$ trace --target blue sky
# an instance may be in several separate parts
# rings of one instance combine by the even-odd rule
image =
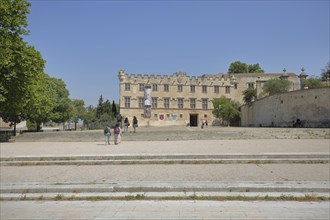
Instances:
[[[64,80],[70,93],[70,98],[83,99],[86,105],[96,106],[101,93],[105,99],[119,101],[119,81],[117,76],[118,70],[123,69],[129,74],[165,74],[170,75],[178,71],[183,71],[190,75],[214,74],[227,72],[231,62],[240,61],[250,64],[258,63],[268,73],[282,72],[285,67],[288,72],[300,73],[300,69],[304,67],[306,73],[312,76],[319,76],[321,71],[330,60],[329,56],[329,0],[319,1],[315,0],[305,1],[206,1],[119,1],[103,0],[99,1],[31,0],[29,23],[30,36],[24,38],[39,51],[47,62],[45,72],[51,76]]]

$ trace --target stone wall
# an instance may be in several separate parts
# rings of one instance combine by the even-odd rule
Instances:
[[[318,89],[313,89],[299,90],[267,97],[261,99],[254,102],[251,106],[245,105],[241,107],[242,114],[241,123],[242,126],[264,126],[287,127],[292,127],[297,121],[299,118],[302,127],[330,127],[330,86]]]

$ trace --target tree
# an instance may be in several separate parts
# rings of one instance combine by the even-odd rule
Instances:
[[[287,92],[289,88],[290,84],[291,83],[287,80],[271,79],[264,83],[263,90],[269,94],[270,95],[272,95]]]
[[[101,95],[98,101],[98,104],[96,108],[96,117],[98,118],[102,117],[101,116],[104,112],[104,108],[103,99],[102,95]]]
[[[74,114],[74,108],[71,99],[69,99],[69,92],[66,88],[66,86],[63,80],[61,79],[53,78],[49,78],[49,85],[48,85],[51,89],[55,91],[56,94],[53,101],[54,105],[53,112],[52,110],[51,120],[57,123],[63,123],[63,124],[71,118]]]
[[[237,61],[235,62],[230,64],[230,66],[228,70],[228,73],[247,73],[248,71],[248,65],[245,63],[239,62],[241,61]]]
[[[306,79],[302,81],[301,88],[305,88],[306,87],[310,89],[319,88],[324,87],[324,85],[321,79],[313,78],[309,78],[311,79]]]
[[[249,65],[245,63],[238,61],[231,63],[229,69],[228,68],[228,73],[264,73],[264,72],[263,68],[262,70],[258,63],[257,64],[253,64]]]
[[[71,101],[73,102],[72,103],[74,108],[74,112],[72,120],[74,121],[75,125],[75,130],[77,130],[77,124],[79,120],[79,119],[83,120],[85,116],[86,112],[86,110],[84,106],[84,102],[83,100],[75,99]]]
[[[20,0],[12,1],[6,0],[4,1],[0,1],[0,117],[2,117],[5,122],[11,122],[14,126],[14,134],[16,134],[16,124],[27,118],[29,104],[31,104],[31,99],[32,99],[38,96],[32,93],[39,91],[35,82],[39,80],[43,75],[43,71],[45,62],[37,50],[23,41],[22,36],[28,34],[27,26],[28,24],[27,19],[30,3],[24,0]]]
[[[321,77],[323,81],[329,81],[330,79],[330,62],[328,62],[326,67],[323,69],[322,70]]]
[[[114,116],[115,117],[116,117],[118,113],[116,105],[114,100],[113,99],[112,108],[112,113]]]
[[[244,90],[242,94],[243,96],[243,101],[246,103],[244,104],[250,105],[255,99],[256,101],[257,95],[257,90],[253,88],[249,88],[245,90],[245,92]]]
[[[220,119],[220,118],[227,122],[227,125],[230,126],[231,122],[233,122],[239,120],[240,116],[239,105],[239,103],[235,102],[230,100],[225,97],[220,97],[222,98],[216,98],[212,100],[213,106],[214,106],[214,110],[212,112],[215,117]]]
[[[86,108],[86,113],[85,113],[83,121],[84,125],[85,126],[89,129],[92,129],[92,123],[96,121],[96,109],[92,106],[91,105]]]
[[[248,72],[251,73],[264,73],[264,72],[263,68],[262,70],[258,63],[256,64],[248,65]]]
[[[56,91],[52,89],[53,88],[49,86],[50,78],[47,74],[44,74],[44,77],[40,78],[40,79],[35,81],[35,88],[34,86],[35,91],[31,93],[33,97],[31,97],[28,105],[27,108],[28,113],[27,114],[27,119],[35,124],[37,132],[38,131],[40,131],[42,123],[47,122],[50,120],[54,106],[54,100],[56,96]]]
[[[110,114],[112,113],[112,110],[110,101],[107,99],[103,104],[102,102],[103,112],[103,113]]]

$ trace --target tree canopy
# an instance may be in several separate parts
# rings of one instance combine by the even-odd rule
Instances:
[[[85,118],[86,112],[86,108],[84,106],[84,100],[77,99],[73,99],[75,100],[72,100],[72,105],[73,103],[74,110],[72,118],[73,122],[74,120],[75,126],[75,130],[77,130],[77,124],[80,118],[80,120],[83,120]]]
[[[271,79],[264,83],[263,90],[270,95],[272,95],[287,92],[289,88],[290,84],[291,83],[287,80]]]
[[[48,75],[44,74],[41,78],[35,81],[36,86],[35,87],[35,91],[32,92],[27,110],[28,110],[27,119],[35,124],[37,132],[41,129],[41,123],[49,121],[51,119],[53,110],[55,106],[55,102],[54,101],[56,96],[56,92],[49,84],[51,79]]]
[[[4,0],[0,2],[0,95],[0,117],[2,117],[5,122],[10,122],[15,124],[27,118],[32,104],[36,107],[36,102],[32,103],[32,99],[38,97],[37,92],[41,89],[37,82],[42,83],[43,73],[45,62],[39,52],[32,46],[23,41],[22,35],[27,35],[28,31],[26,28],[28,24],[27,19],[30,3],[24,0],[18,0],[14,1]]]
[[[321,79],[315,78],[308,78],[310,79],[306,79],[302,81],[301,88],[306,88],[306,87],[310,89],[319,88],[320,88],[325,86]]]
[[[245,63],[238,61],[231,63],[229,69],[228,68],[228,73],[264,73],[264,72],[263,68],[262,70],[258,63],[257,64],[253,64],[249,65]]]
[[[239,103],[233,101],[226,98],[227,97],[222,97],[220,98],[216,98],[212,100],[213,106],[214,106],[214,110],[212,111],[213,115],[217,118],[222,119],[227,122],[227,125],[230,126],[231,122],[238,121],[239,121],[240,118]]]
[[[257,89],[251,88],[246,89],[245,92],[244,90],[242,94],[243,96],[243,100],[245,103],[245,104],[249,105],[254,101],[256,100],[257,96]]]
[[[63,123],[71,119],[74,114],[74,108],[71,99],[69,99],[69,92],[66,87],[66,85],[62,79],[53,78],[49,78],[48,85],[51,89],[55,91],[55,95],[53,100],[54,106],[51,117],[51,120],[57,123]]]
[[[79,103],[79,109],[73,107],[72,101],[69,98],[69,93],[63,80],[59,79],[53,78],[44,73],[45,61],[40,54],[34,47],[23,41],[23,36],[28,34],[28,18],[30,4],[25,0],[1,0],[0,3],[0,117],[6,122],[11,122],[14,126],[14,132],[16,128],[15,124],[25,120],[35,125],[38,131],[42,122],[46,122],[50,120],[58,123],[67,121],[75,115],[80,118],[81,103]]]
[[[330,62],[328,62],[325,68],[322,70],[321,77],[323,81],[329,81],[330,79]]]

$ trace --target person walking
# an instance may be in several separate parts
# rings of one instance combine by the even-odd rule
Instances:
[[[128,132],[128,126],[130,126],[130,123],[127,117],[124,119],[124,131],[125,133]]]
[[[110,126],[106,126],[104,129],[105,142],[106,146],[108,143],[110,146],[110,141],[111,131],[109,127]]]
[[[114,141],[115,145],[119,145],[117,144],[121,143],[121,131],[120,124],[117,122],[114,129]]]
[[[138,121],[135,115],[133,118],[133,122],[134,134],[136,131],[137,126],[138,128]]]

